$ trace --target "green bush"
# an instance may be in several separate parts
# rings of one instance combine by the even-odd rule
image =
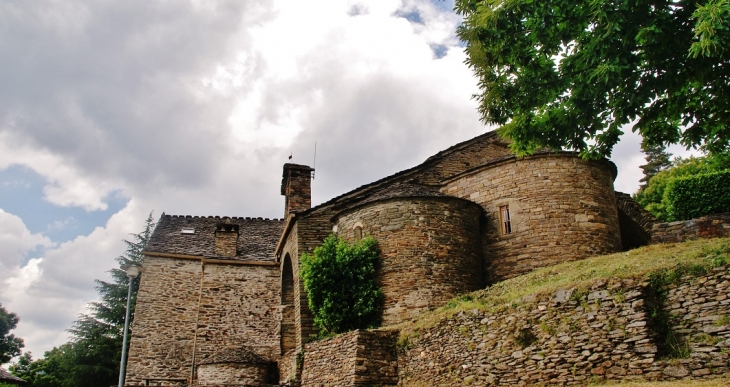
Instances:
[[[667,189],[670,183],[677,178],[690,177],[698,175],[722,171],[730,169],[730,153],[723,153],[721,154],[710,154],[702,157],[678,158],[674,159],[671,167],[658,173],[651,178],[646,186],[634,194],[633,198],[660,221],[664,222],[672,220],[669,211],[669,204],[667,194]]]
[[[382,292],[377,285],[376,276],[379,254],[376,241],[370,237],[365,238],[358,242],[351,244],[331,234],[325,240],[323,244],[315,249],[313,254],[304,254],[301,259],[301,277],[308,295],[310,308],[313,314],[315,326],[319,328],[321,336],[359,329],[376,327],[380,322],[382,298]]]
[[[685,220],[699,217],[710,214],[726,212],[730,212],[730,170],[675,179],[667,185],[668,212],[671,220]]]

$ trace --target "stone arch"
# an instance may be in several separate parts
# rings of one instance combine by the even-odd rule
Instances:
[[[292,350],[296,349],[297,343],[296,331],[295,300],[295,289],[292,262],[290,255],[287,253],[282,261],[281,278],[281,305],[280,338],[281,354],[283,355]]]

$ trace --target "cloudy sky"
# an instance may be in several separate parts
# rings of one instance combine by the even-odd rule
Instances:
[[[44,2],[0,0],[0,273],[0,303],[22,319],[15,333],[26,340],[26,350],[37,356],[68,339],[66,330],[96,295],[93,279],[105,279],[124,248],[121,240],[140,230],[148,213],[283,217],[283,200],[279,193],[282,165],[291,153],[294,162],[312,165],[317,143],[316,178],[313,183],[313,201],[317,204],[348,190],[419,163],[440,150],[490,130],[479,122],[472,96],[477,90],[475,78],[463,63],[465,56],[454,31],[461,19],[452,12],[453,1],[405,0],[332,0],[136,1],[59,0]],[[614,151],[613,161],[620,167],[615,189],[631,193],[637,189],[643,160],[637,136],[627,135]]]

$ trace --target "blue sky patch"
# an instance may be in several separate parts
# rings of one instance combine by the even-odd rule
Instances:
[[[32,233],[41,233],[49,238],[54,242],[59,243],[71,240],[80,235],[88,235],[98,226],[103,227],[111,216],[126,206],[128,199],[122,198],[116,191],[103,200],[109,205],[105,211],[87,211],[79,207],[61,207],[44,200],[43,188],[46,183],[43,177],[27,167],[19,166],[13,166],[0,171],[0,206],[4,211],[20,217]]]

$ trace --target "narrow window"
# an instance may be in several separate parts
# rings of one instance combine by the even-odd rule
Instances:
[[[502,234],[510,234],[512,231],[510,214],[509,210],[509,206],[501,206],[500,209],[500,220],[502,232]]]
[[[362,238],[362,227],[358,226],[354,228],[354,240],[357,242],[361,240]]]

